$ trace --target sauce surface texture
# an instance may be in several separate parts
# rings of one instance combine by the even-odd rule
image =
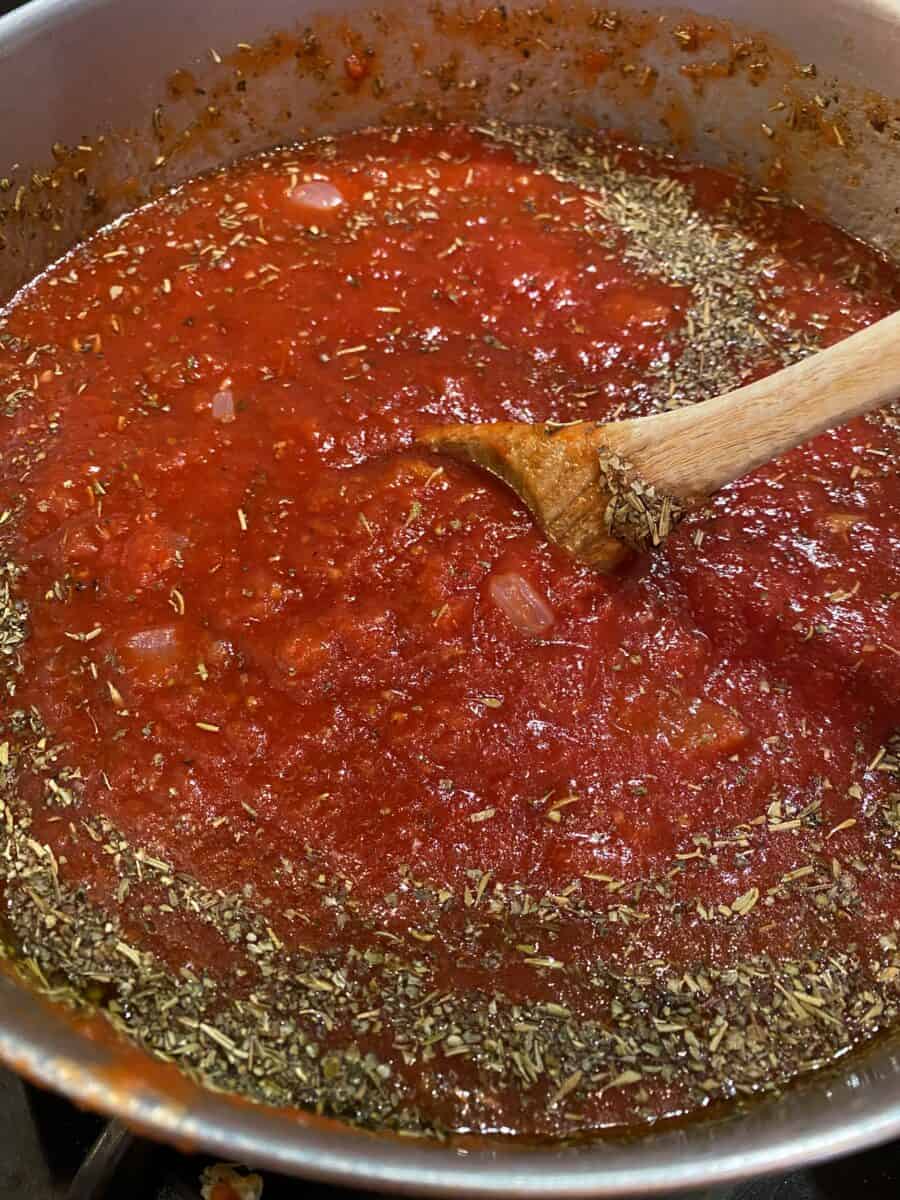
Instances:
[[[415,430],[435,421],[610,419],[695,402],[813,352],[895,309],[897,272],[845,235],[722,174],[592,137],[499,126],[361,133],[268,153],[191,182],[91,239],[18,296],[0,320],[0,652],[6,676],[0,742],[3,895],[8,932],[50,988],[101,1002],[118,1028],[223,1087],[383,1128],[559,1136],[673,1116],[775,1088],[895,1023],[898,1015],[900,884],[900,490],[896,407],[827,434],[722,492],[654,554],[613,579],[589,572],[547,545],[511,493],[482,474],[416,450]]]

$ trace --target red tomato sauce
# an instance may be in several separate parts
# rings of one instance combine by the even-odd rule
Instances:
[[[891,1025],[896,1014],[899,788],[894,734],[900,724],[900,492],[896,409],[836,429],[726,489],[678,527],[662,549],[609,579],[572,562],[545,541],[513,494],[483,474],[416,449],[416,430],[438,421],[607,419],[701,398],[846,336],[897,307],[896,270],[841,232],[722,173],[587,137],[565,171],[499,133],[455,128],[363,133],[266,154],[189,183],[90,239],[19,295],[2,317],[0,535],[27,623],[0,730],[16,791],[8,805],[35,878],[55,860],[45,893],[21,865],[4,873],[9,925],[46,972],[102,993],[119,1025],[154,1049],[242,1092],[382,1126],[559,1136],[676,1115],[776,1087]],[[691,215],[680,247],[644,230],[634,191],[644,189],[651,219],[687,196]],[[240,1039],[269,1036],[276,1008],[291,1071]],[[98,949],[72,948],[75,927],[96,920]],[[174,996],[164,1018],[142,994]]]

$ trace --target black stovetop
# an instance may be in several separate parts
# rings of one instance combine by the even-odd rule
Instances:
[[[62,1099],[24,1084],[18,1078],[0,1068],[0,1200],[199,1200],[202,1173],[213,1161],[204,1156],[184,1155],[134,1136],[117,1123],[80,1111]],[[846,1200],[859,1194],[861,1200],[900,1200],[900,1142],[842,1160],[782,1177],[750,1181],[715,1193],[704,1200]],[[305,1200],[366,1200],[367,1194],[303,1182],[263,1172],[262,1200],[282,1200],[303,1196]]]

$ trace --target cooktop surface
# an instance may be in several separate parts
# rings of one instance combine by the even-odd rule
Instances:
[[[12,1074],[0,1069],[0,1200],[135,1200],[271,1200],[302,1196],[307,1200],[363,1200],[372,1194],[289,1179],[266,1172],[252,1172],[252,1177],[244,1180],[245,1194],[213,1191],[216,1163],[206,1156],[182,1154],[130,1134],[118,1123],[78,1110],[63,1099],[27,1085]],[[845,1200],[858,1195],[863,1200],[900,1200],[900,1143],[895,1143],[836,1162],[778,1177],[760,1179],[706,1193],[702,1200]],[[239,1177],[251,1173],[252,1164],[238,1172]]]

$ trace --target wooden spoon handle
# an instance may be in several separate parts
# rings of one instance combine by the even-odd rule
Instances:
[[[900,397],[900,311],[830,347],[768,377],[702,403],[660,415],[628,421],[605,427],[607,433],[615,430],[614,448],[638,467],[642,475],[673,496],[685,499],[713,491],[821,432]]]

